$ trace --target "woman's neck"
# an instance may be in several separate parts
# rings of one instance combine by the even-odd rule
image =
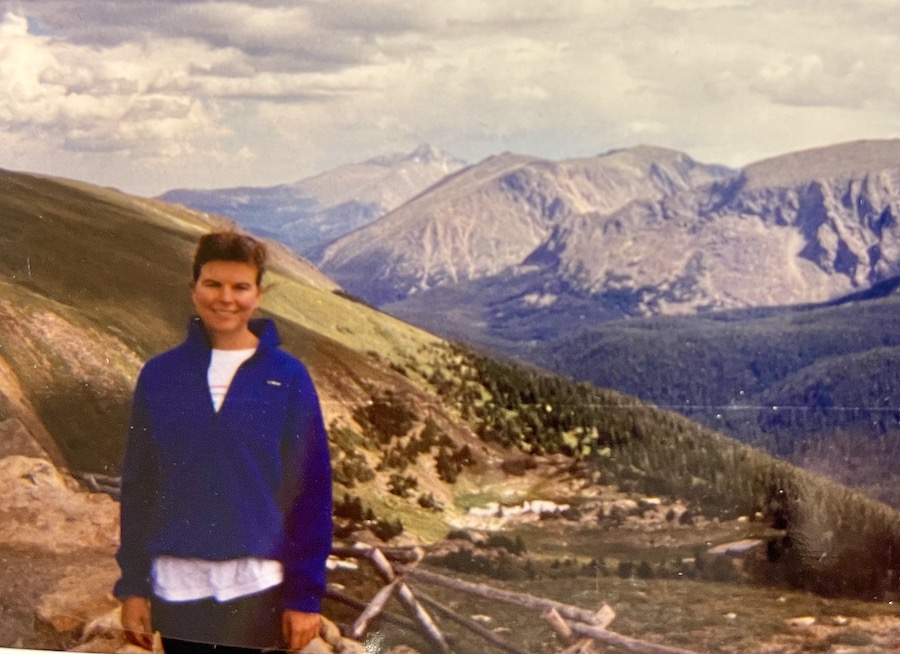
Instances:
[[[234,334],[210,334],[211,345],[213,349],[222,350],[231,350],[254,349],[258,346],[259,338],[248,329],[244,331]]]

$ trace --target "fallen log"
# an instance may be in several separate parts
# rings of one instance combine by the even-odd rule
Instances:
[[[325,597],[337,602],[344,604],[360,612],[364,611],[368,605],[367,603],[347,595],[341,591],[329,584],[326,588]],[[419,628],[417,624],[407,617],[384,610],[376,618],[410,631],[418,631]]]
[[[554,632],[566,641],[572,640],[574,633],[569,625],[559,614],[556,609],[552,609],[543,615],[544,619],[548,622]]]
[[[502,590],[484,584],[468,582],[432,572],[406,566],[398,566],[397,570],[409,578],[425,583],[440,585],[459,591],[478,595],[490,599],[499,600],[544,612],[554,609],[563,617],[585,623],[592,624],[597,618],[594,612],[559,602],[519,592]]]
[[[556,609],[558,615],[573,621],[567,624],[575,634],[585,636],[641,654],[698,654],[692,651],[648,642],[608,631],[602,625],[609,613],[602,610],[596,613],[566,604],[518,592],[501,590],[482,584],[473,583],[406,566],[399,566],[398,571],[411,578],[428,583],[442,585],[449,588],[546,612]]]
[[[574,633],[592,638],[603,643],[614,645],[623,649],[641,654],[699,654],[694,651],[650,642],[626,636],[591,625],[570,621],[569,626]]]
[[[595,639],[585,637],[577,638],[570,626],[559,614],[557,610],[553,609],[543,615],[555,632],[562,637],[564,641],[570,644],[559,654],[588,654],[594,651]],[[599,629],[606,629],[615,617],[615,611],[605,602],[602,607],[595,615],[595,627]]]
[[[407,584],[401,581],[398,586],[397,593],[399,598],[406,608],[420,624],[430,639],[439,647],[442,652],[449,653],[450,648],[444,636],[425,609],[415,597]]]
[[[424,603],[437,613],[458,624],[486,640],[496,647],[511,654],[530,654],[525,650],[523,650],[512,644],[504,640],[491,631],[475,621],[460,614],[427,595],[417,588],[415,592],[417,596]]]
[[[369,622],[376,617],[383,611],[384,607],[397,585],[397,581],[394,581],[379,590],[362,613],[357,618],[351,628],[350,636],[355,640],[359,640],[366,631],[368,627]]]
[[[345,558],[370,558],[372,550],[381,552],[387,560],[402,563],[410,564],[419,561],[424,556],[424,552],[418,547],[406,547],[380,548],[360,543],[350,546],[332,546],[332,554]]]
[[[121,481],[120,477],[111,477],[97,473],[81,472],[72,472],[72,476],[82,482],[88,490],[94,493],[104,493],[111,496],[114,499],[119,500]]]
[[[405,582],[397,576],[386,554],[379,548],[356,542],[351,548],[333,548],[331,553],[368,559],[393,591],[396,585],[396,595],[412,618],[418,623],[425,634],[439,650],[446,653],[450,653],[450,648],[444,636],[425,609],[417,600]],[[399,548],[395,549],[392,554],[402,556],[404,560],[411,561],[408,569],[413,569],[424,556],[424,552],[420,547],[406,548],[398,552]]]

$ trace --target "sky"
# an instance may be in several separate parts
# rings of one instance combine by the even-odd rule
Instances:
[[[900,2],[891,0],[511,0],[0,0],[0,168],[65,176],[151,197],[170,189],[264,186],[297,181],[340,165],[430,144],[469,162],[507,151],[555,159],[591,156],[643,143],[681,150],[701,162],[739,166],[787,152],[859,139],[899,137],[900,129]]]

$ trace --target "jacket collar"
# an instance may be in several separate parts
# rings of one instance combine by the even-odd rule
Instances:
[[[264,350],[276,348],[281,342],[274,322],[270,319],[252,319],[249,324],[250,329],[259,339],[258,350]],[[198,316],[192,316],[188,324],[186,343],[189,347],[208,353],[211,349],[211,345],[208,336],[201,320]]]

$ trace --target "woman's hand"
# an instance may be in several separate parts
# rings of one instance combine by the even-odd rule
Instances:
[[[287,609],[283,612],[282,621],[282,626],[284,641],[288,650],[300,650],[319,634],[320,626],[320,613],[309,613]]]
[[[136,596],[126,597],[122,604],[121,620],[128,642],[151,651],[153,640],[150,615],[150,605],[147,598]]]

